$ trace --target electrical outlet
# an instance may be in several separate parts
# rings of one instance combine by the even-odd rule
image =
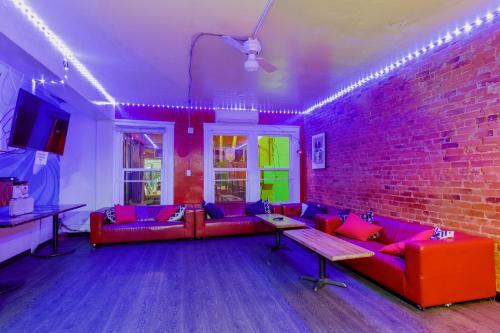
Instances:
[[[191,171],[192,170],[188,169],[186,171],[186,176],[189,177],[191,176]]]
[[[194,128],[190,127],[188,127],[188,134],[194,134]]]

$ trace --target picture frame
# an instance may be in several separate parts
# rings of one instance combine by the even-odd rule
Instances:
[[[312,136],[312,152],[311,156],[312,164],[312,169],[324,169],[326,166],[326,147],[325,134],[324,132]]]

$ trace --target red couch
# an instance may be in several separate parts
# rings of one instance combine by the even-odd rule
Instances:
[[[224,218],[220,219],[207,219],[203,208],[200,204],[195,206],[196,224],[195,232],[196,238],[210,237],[215,236],[239,235],[244,234],[269,233],[273,232],[275,228],[264,222],[257,217],[253,216],[247,216],[245,210],[246,204],[237,202],[235,203],[217,203],[217,206],[221,207],[224,211]],[[278,214],[282,213],[280,205],[273,205],[272,212]]]
[[[104,212],[106,208],[101,209],[90,214],[90,242],[94,245],[108,243],[134,242],[141,241],[175,239],[194,238],[195,220],[195,211],[192,205],[187,205],[183,219],[175,222],[161,222],[151,221],[158,213],[161,208],[166,206],[136,206],[136,214],[139,221],[135,222],[120,224],[112,224],[108,221]]]
[[[455,231],[455,239],[418,241],[407,243],[405,258],[378,252],[385,245],[403,240],[431,227],[414,223],[410,223],[391,218],[376,216],[374,223],[383,227],[377,240],[360,241],[347,238],[334,233],[341,223],[335,208],[329,208],[329,214],[320,214],[316,216],[315,225],[318,229],[375,252],[373,257],[342,261],[342,264],[362,274],[414,303],[420,308],[493,297],[496,295],[494,256],[494,242],[490,239],[474,236]],[[294,204],[283,207],[284,215],[293,210],[290,206],[295,206],[295,211],[299,210],[300,204]]]

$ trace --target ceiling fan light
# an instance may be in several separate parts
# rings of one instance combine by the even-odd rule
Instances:
[[[254,72],[258,70],[259,68],[259,64],[256,58],[255,54],[249,54],[248,58],[247,59],[244,64],[244,67],[247,72]]]

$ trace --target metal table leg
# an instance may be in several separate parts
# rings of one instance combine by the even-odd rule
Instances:
[[[53,231],[51,249],[46,253],[47,251],[36,249],[32,255],[33,257],[46,259],[50,258],[64,255],[69,254],[75,252],[75,248],[61,250],[59,247],[59,240],[58,236],[59,226],[60,225],[59,220],[59,216],[60,215],[56,214],[52,216],[53,228],[52,233]]]
[[[347,285],[344,283],[331,280],[326,277],[326,259],[322,256],[318,254],[319,264],[319,277],[306,276],[306,275],[300,277],[301,279],[314,282],[314,291],[318,291],[318,290],[326,285],[332,285],[340,287],[347,288]]]
[[[273,252],[281,249],[285,249],[289,250],[290,248],[287,247],[286,244],[282,244],[281,241],[282,232],[280,229],[276,229],[275,234],[275,238],[276,242],[274,246],[271,246],[271,251]]]

